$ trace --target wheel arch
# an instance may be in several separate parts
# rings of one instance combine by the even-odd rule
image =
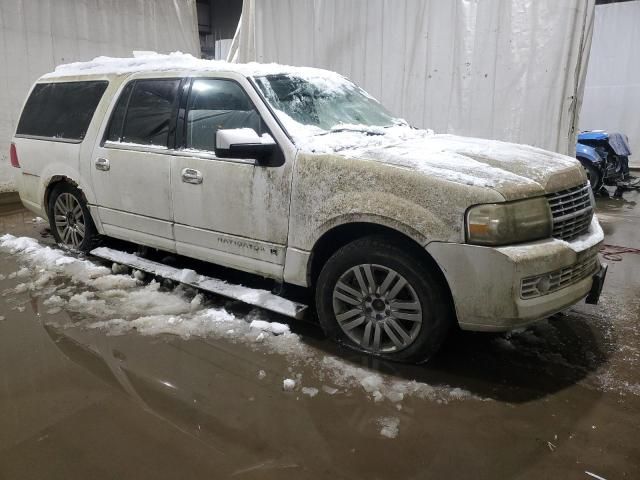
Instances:
[[[65,175],[52,175],[48,180],[45,186],[44,191],[43,204],[48,215],[48,210],[51,193],[56,186],[62,183],[66,183],[77,188],[84,194],[84,193],[76,181]],[[86,202],[86,195],[85,200]]]
[[[55,174],[50,177],[45,184],[43,195],[43,209],[48,219],[49,216],[49,202],[52,191],[60,184],[68,184],[78,189],[82,195],[92,221],[98,230],[99,233],[103,233],[102,231],[101,224],[96,217],[95,213],[91,207],[84,188],[76,181],[72,178],[64,174]]]
[[[436,275],[448,294],[449,300],[453,307],[453,299],[449,285],[443,272],[435,260],[424,247],[427,242],[419,233],[411,231],[403,232],[393,227],[369,221],[359,221],[338,224],[324,232],[315,242],[308,260],[307,271],[307,285],[314,289],[318,277],[323,266],[330,257],[339,249],[357,239],[377,235],[383,236],[404,246],[425,263],[428,268]]]

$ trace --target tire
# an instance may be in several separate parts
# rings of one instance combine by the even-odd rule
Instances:
[[[47,212],[51,231],[57,243],[66,248],[87,252],[96,247],[100,238],[87,206],[85,198],[81,191],[68,183],[60,183],[55,185],[49,197]]]
[[[348,348],[394,361],[417,363],[426,361],[439,349],[453,324],[453,316],[448,291],[428,263],[402,245],[384,236],[372,236],[355,240],[335,252],[323,266],[316,284],[316,307],[320,323],[326,335]]]
[[[592,189],[595,194],[601,189],[602,185],[602,174],[598,169],[593,166],[589,164],[583,163],[583,167],[585,170]]]

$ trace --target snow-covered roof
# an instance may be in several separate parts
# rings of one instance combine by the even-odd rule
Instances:
[[[117,75],[141,72],[155,72],[180,70],[185,71],[212,72],[236,72],[246,76],[259,76],[273,74],[290,74],[305,78],[321,78],[343,83],[345,78],[335,72],[309,67],[296,67],[272,63],[268,64],[252,63],[242,64],[216,60],[199,59],[191,55],[180,52],[173,52],[169,54],[160,54],[153,52],[133,52],[133,57],[123,58],[101,56],[85,62],[76,62],[57,66],[54,72],[46,74],[41,78],[53,78],[88,75]]]

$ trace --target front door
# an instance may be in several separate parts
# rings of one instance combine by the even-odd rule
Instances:
[[[98,215],[106,235],[121,238],[170,251],[176,250],[172,227],[173,217],[171,191],[171,156],[168,146],[173,140],[172,135],[175,130],[178,96],[181,80],[169,78],[143,79],[130,81],[124,88],[113,111],[103,144],[95,148],[91,168]]]
[[[183,149],[175,152],[172,162],[172,182],[176,248],[179,253],[258,274],[278,278],[282,276],[287,238],[292,167],[290,161],[278,166],[262,166],[250,159],[229,159],[216,157],[214,153],[215,136],[218,129],[251,128],[261,135],[270,131],[250,99],[239,83],[229,79],[195,78],[186,105]]]

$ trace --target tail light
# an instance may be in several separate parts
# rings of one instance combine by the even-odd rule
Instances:
[[[16,147],[14,143],[11,143],[10,150],[10,161],[12,166],[18,168],[20,168],[20,164],[18,158]]]

